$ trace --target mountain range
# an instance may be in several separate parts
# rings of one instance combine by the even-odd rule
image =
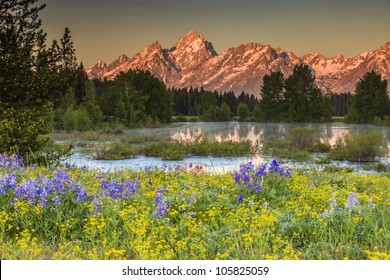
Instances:
[[[131,58],[123,54],[116,60],[108,64],[101,61],[85,71],[89,78],[112,79],[121,72],[125,72],[131,69],[147,70],[170,87],[185,88],[183,87],[203,88],[207,90],[232,91],[238,94],[244,91],[258,96],[262,84],[263,76],[273,71],[281,71],[286,77],[291,74],[295,65],[305,63],[309,65],[316,77],[316,83],[323,90],[329,90],[336,93],[347,92],[354,92],[356,84],[366,72],[374,70],[388,81],[388,87],[390,92],[390,41],[377,49],[349,58],[339,55],[329,58],[314,52],[299,57],[292,52],[285,51],[280,48],[273,48],[269,45],[254,43],[243,44],[237,47],[230,48],[219,54],[215,51],[212,44],[194,30],[180,38],[176,44],[170,49],[164,49],[158,41],[147,46]]]

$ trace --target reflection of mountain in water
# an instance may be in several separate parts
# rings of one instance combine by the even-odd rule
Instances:
[[[314,128],[318,136],[322,142],[334,145],[337,138],[351,132],[356,133],[370,131],[378,131],[382,135],[385,142],[390,148],[390,130],[387,128],[370,125],[335,123],[308,124],[286,123],[258,123],[216,122],[183,123],[179,126],[174,128],[170,127],[155,129],[143,129],[129,130],[127,134],[149,135],[164,136],[169,137],[174,140],[185,142],[194,142],[199,141],[204,138],[208,140],[223,141],[243,141],[248,140],[252,143],[261,147],[264,141],[275,139],[286,139],[288,135],[288,131],[294,127],[307,126]]]

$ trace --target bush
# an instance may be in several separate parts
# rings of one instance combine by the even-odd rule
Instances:
[[[367,133],[353,134],[347,134],[342,137],[337,138],[334,148],[330,152],[329,157],[334,160],[346,160],[356,162],[370,162],[375,161],[377,157],[385,155],[385,151],[381,147],[382,141],[381,137],[379,133],[373,132],[365,132]]]
[[[300,150],[304,150],[310,147],[314,144],[314,137],[315,131],[313,128],[307,127],[298,127],[291,129],[289,132],[289,138],[293,145],[297,146]]]
[[[69,109],[65,112],[64,119],[64,126],[65,130],[70,131],[75,130],[82,131],[86,131],[91,129],[92,127],[92,123],[91,119],[88,114],[88,112],[83,108],[81,108],[76,110],[70,109]]]
[[[98,160],[115,160],[131,158],[135,156],[136,155],[136,151],[130,146],[126,144],[120,143],[114,143],[110,144],[105,144],[96,146],[92,153],[92,158]]]

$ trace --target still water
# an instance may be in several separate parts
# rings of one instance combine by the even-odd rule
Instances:
[[[254,145],[262,146],[264,140],[277,138],[282,139],[286,138],[290,129],[300,126],[307,126],[312,127],[320,138],[322,142],[326,142],[332,145],[335,144],[337,138],[348,133],[359,133],[369,131],[377,131],[382,135],[383,141],[383,146],[390,149],[390,129],[386,127],[378,127],[373,125],[347,124],[338,122],[315,124],[310,123],[306,124],[286,123],[216,122],[200,122],[196,123],[177,123],[164,126],[157,128],[151,128],[131,129],[125,130],[125,134],[131,136],[137,135],[142,136],[150,136],[158,138],[167,138],[179,141],[192,141],[203,137],[210,140],[224,141],[229,140],[249,140]],[[206,157],[190,157],[183,160],[173,161],[164,161],[158,158],[140,156],[132,159],[120,160],[94,160],[82,154],[76,153],[66,161],[81,166],[85,165],[91,167],[95,167],[107,170],[111,169],[120,168],[142,169],[146,167],[155,166],[159,168],[169,166],[173,168],[177,166],[188,166],[190,163],[203,165],[208,171],[229,171],[237,168],[241,163],[251,161],[256,163],[272,161],[270,157],[259,155],[252,157],[226,158]],[[359,167],[359,164],[354,164],[346,162],[338,162],[337,164],[345,166]],[[293,163],[288,163],[297,167],[303,167],[306,163]],[[386,162],[389,158],[382,158],[381,161]]]

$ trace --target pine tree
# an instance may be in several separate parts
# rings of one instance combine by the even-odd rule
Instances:
[[[290,121],[300,122],[329,120],[331,112],[330,113],[329,106],[330,100],[323,95],[321,91],[315,83],[315,77],[307,64],[301,64],[295,66],[291,75],[286,79],[285,84],[284,103],[287,114],[286,118]]]
[[[371,71],[366,73],[359,81],[356,85],[354,104],[354,108],[356,112],[358,120],[362,122],[373,122],[374,118],[377,117],[383,119],[385,115],[390,114],[390,103],[388,94],[387,89],[387,80],[382,80],[381,75],[376,73],[375,71]]]
[[[262,119],[266,121],[276,121],[282,119],[283,106],[284,84],[284,75],[280,72],[272,72],[272,73],[263,77],[263,84],[261,88],[261,92],[260,94],[261,98],[260,103],[260,114]]]
[[[41,21],[39,17],[39,12],[44,9],[45,5],[36,6],[38,0],[2,0],[0,4],[0,111],[0,153],[20,152],[24,154],[41,149],[47,140],[39,136],[50,132],[51,98],[50,91],[56,78],[61,60],[65,58],[65,53],[69,54],[70,43],[68,33],[64,37],[63,48],[54,42],[51,48],[46,48],[46,35],[41,26]]]
[[[237,110],[237,114],[239,118],[239,121],[247,121],[249,117],[249,113],[250,114],[248,106],[244,103],[240,103],[238,106]]]

